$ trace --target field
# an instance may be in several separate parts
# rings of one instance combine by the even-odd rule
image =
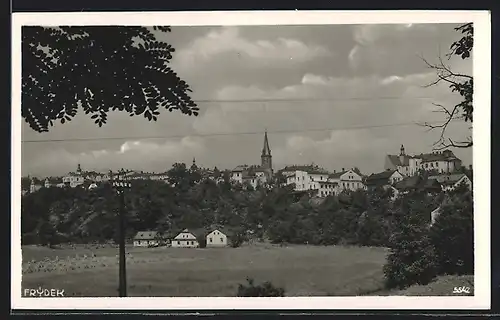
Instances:
[[[262,244],[237,248],[201,249],[157,248],[128,248],[127,266],[128,296],[236,296],[238,284],[245,283],[247,277],[254,278],[257,283],[268,281],[285,288],[287,296],[359,295],[378,290],[382,282],[382,269],[385,259],[385,250],[378,248],[363,248],[296,246],[282,247]],[[51,288],[64,289],[67,296],[117,296],[118,271],[117,264],[117,249],[108,247],[103,248],[51,249],[33,246],[23,247],[23,288]]]
[[[162,248],[127,248],[127,276],[129,296],[236,296],[238,284],[245,283],[247,277],[253,278],[257,284],[269,280],[275,285],[284,287],[287,296],[339,296],[396,294],[401,295],[437,295],[450,294],[452,286],[471,285],[461,279],[446,279],[437,281],[437,288],[443,292],[433,292],[435,285],[411,287],[405,291],[384,292],[382,267],[385,262],[386,250],[381,248],[333,246],[275,246],[263,244],[237,248],[201,249]],[[23,270],[22,289],[41,288],[65,289],[65,296],[94,297],[117,296],[118,272],[117,248],[110,247],[90,248],[79,247],[75,248],[53,249],[34,246],[23,247]]]

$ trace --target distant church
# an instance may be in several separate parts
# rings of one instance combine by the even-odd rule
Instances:
[[[267,133],[266,129],[264,137],[264,142],[262,151],[261,156],[261,165],[240,165],[235,168],[231,172],[231,180],[234,182],[243,183],[247,183],[255,187],[271,182],[273,175],[272,155]]]
[[[262,150],[261,159],[261,169],[265,171],[269,178],[272,178],[273,174],[272,157],[271,151],[268,140],[267,131],[268,130],[266,130],[264,138],[264,145]]]

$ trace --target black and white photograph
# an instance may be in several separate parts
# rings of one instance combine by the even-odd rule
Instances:
[[[180,306],[223,306],[214,297],[232,298],[225,307],[241,305],[285,308],[286,301],[296,301],[288,308],[307,308],[307,302],[326,308],[356,307],[356,300],[341,303],[335,298],[350,297],[371,307],[394,305],[384,298],[412,297],[409,307],[462,308],[489,307],[489,142],[490,84],[489,15],[481,12],[431,13],[315,13],[300,19],[300,12],[265,13],[137,13],[136,17],[107,14],[13,15],[13,137],[12,228],[13,232],[12,291],[18,305],[76,308],[89,300],[68,298],[116,298],[100,304],[141,308],[141,298],[181,298]],[[264,302],[251,297],[269,297]]]

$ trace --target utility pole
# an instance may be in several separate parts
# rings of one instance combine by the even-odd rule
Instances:
[[[126,271],[126,264],[125,241],[125,198],[124,194],[126,189],[130,189],[130,183],[122,181],[113,181],[112,185],[113,185],[119,196],[120,207],[118,216],[119,228],[119,293],[119,297],[127,297]]]

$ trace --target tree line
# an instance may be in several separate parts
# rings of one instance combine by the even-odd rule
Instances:
[[[126,196],[127,238],[132,238],[137,231],[152,230],[164,232],[186,228],[199,229],[217,225],[235,229],[234,242],[238,245],[250,238],[281,244],[380,246],[391,250],[385,270],[389,286],[422,282],[438,273],[472,273],[473,262],[472,193],[464,186],[446,194],[441,192],[429,194],[426,190],[416,190],[392,200],[392,190],[380,188],[368,192],[363,190],[332,195],[319,202],[306,193],[302,194],[294,192],[292,186],[253,189],[232,183],[226,173],[220,182],[205,178],[196,170],[189,169],[183,164],[176,164],[167,172],[169,183],[150,180],[132,181],[132,189]],[[118,204],[117,196],[110,185],[105,184],[91,191],[81,188],[43,188],[22,198],[22,244],[36,244],[52,246],[64,242],[82,243],[116,241]],[[441,213],[431,227],[431,212],[439,206]]]

